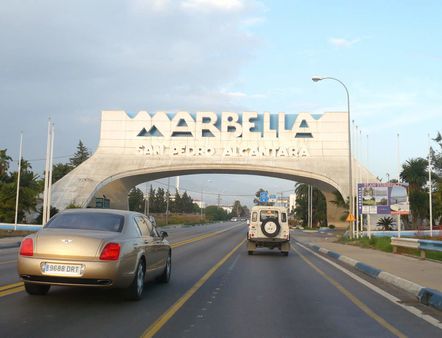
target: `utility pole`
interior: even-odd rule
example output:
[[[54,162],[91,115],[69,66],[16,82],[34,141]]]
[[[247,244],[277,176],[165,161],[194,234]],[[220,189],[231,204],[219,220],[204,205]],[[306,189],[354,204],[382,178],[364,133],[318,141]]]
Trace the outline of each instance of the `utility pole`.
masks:
[[[399,133],[397,133],[397,181],[399,184],[400,180],[400,148],[399,137]],[[401,236],[401,217],[399,213],[397,216],[397,222],[398,238],[402,237]]]
[[[42,225],[46,224],[50,217],[51,201],[52,172],[52,159],[53,155],[54,133],[54,126],[49,117],[48,122],[48,130],[47,143],[46,160],[45,173],[44,192],[43,194],[44,198],[43,202],[42,221]]]
[[[166,208],[166,225],[168,225],[169,206],[170,200],[170,176],[168,179],[167,189],[167,193]]]
[[[16,230],[17,226],[18,214],[19,194],[20,183],[21,171],[22,150],[23,140],[23,132],[21,132],[20,135],[20,144],[19,153],[18,166],[17,185],[16,197],[15,214],[15,221],[14,230]]]
[[[429,212],[430,232],[430,237],[433,237],[433,228],[432,209],[432,175],[431,170],[432,172],[431,154],[430,135],[428,135],[429,151],[428,159],[429,167],[428,165],[429,185]]]

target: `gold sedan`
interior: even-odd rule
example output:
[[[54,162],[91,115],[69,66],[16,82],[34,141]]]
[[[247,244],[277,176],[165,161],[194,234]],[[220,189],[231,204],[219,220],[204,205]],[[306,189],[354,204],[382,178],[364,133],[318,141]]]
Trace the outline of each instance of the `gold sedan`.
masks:
[[[45,295],[49,290],[51,285],[58,285],[124,288],[127,298],[137,300],[141,298],[145,281],[155,279],[164,283],[169,282],[171,271],[171,247],[166,239],[167,233],[163,231],[159,232],[156,227],[147,217],[139,213],[127,211],[104,209],[70,209],[62,212],[54,216],[40,231],[24,238],[21,244],[18,259],[18,274],[23,279],[26,291],[32,295]]]

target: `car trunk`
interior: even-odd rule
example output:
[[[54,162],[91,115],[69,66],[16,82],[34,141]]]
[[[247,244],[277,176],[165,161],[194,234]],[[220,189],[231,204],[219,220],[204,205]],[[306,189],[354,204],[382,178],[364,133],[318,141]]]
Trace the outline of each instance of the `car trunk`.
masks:
[[[115,232],[99,231],[72,230],[60,229],[44,229],[37,234],[36,239],[34,257],[40,257],[58,259],[70,259],[81,260],[98,259],[99,256],[104,243],[111,241],[121,234]]]

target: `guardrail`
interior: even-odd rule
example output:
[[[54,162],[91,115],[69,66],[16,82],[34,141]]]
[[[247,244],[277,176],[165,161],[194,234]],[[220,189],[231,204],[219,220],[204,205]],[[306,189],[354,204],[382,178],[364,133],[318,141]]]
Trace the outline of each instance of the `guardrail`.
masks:
[[[402,230],[400,233],[401,238],[402,237],[407,237],[426,236],[430,236],[430,230]],[[399,232],[396,230],[385,231],[381,230],[372,230],[370,233],[371,236],[378,237],[397,237],[399,236]],[[432,233],[433,236],[441,237],[442,235],[442,230],[433,230]],[[368,236],[368,233],[365,229],[362,233],[362,236]]]
[[[425,260],[426,255],[425,251],[435,251],[442,252],[442,241],[426,240],[421,239],[401,238],[397,238],[393,237],[391,240],[391,244],[393,247],[393,252],[397,254],[398,247],[402,247],[416,249],[420,251],[420,257]]]
[[[42,225],[30,224],[22,224],[4,223],[0,223],[0,229],[7,230],[13,230],[32,231],[37,231],[41,229],[42,227]]]

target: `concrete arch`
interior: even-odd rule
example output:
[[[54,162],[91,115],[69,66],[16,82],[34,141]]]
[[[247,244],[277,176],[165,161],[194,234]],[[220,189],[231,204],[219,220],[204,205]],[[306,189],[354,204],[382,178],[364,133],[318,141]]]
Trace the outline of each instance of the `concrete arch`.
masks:
[[[284,179],[312,185],[318,187],[321,191],[328,192],[332,192],[336,190],[343,195],[340,186],[331,178],[324,175],[308,173],[301,170],[282,168],[276,172],[273,167],[262,167],[258,168],[252,165],[245,166],[232,164],[224,165],[207,165],[203,167],[197,164],[192,166],[176,166],[172,169],[169,167],[158,167],[154,169],[150,168],[137,169],[113,175],[105,179],[97,185],[90,197],[83,204],[90,205],[93,197],[96,195],[114,196],[119,195],[120,197],[127,196],[127,192],[133,187],[139,184],[150,181],[169,177],[200,174],[238,174],[264,176]],[[116,208],[127,209],[126,198],[120,199],[122,203],[114,204]],[[121,194],[117,192],[121,189]]]
[[[260,175],[286,179],[313,185],[325,192],[328,202],[333,196],[333,191],[338,191],[345,199],[349,193],[347,112],[327,113],[319,116],[303,113],[296,115],[244,112],[242,116],[233,112],[218,114],[211,112],[198,112],[192,115],[186,112],[179,112],[173,117],[163,112],[152,114],[141,112],[134,117],[129,117],[124,111],[103,111],[102,116],[100,142],[94,155],[54,185],[52,191],[52,205],[63,211],[71,203],[85,207],[90,205],[95,196],[100,197],[104,194],[112,200],[111,207],[127,209],[127,194],[130,188],[142,182],[170,176],[205,173],[223,173]],[[355,160],[352,168],[368,181],[376,181],[375,177]]]

